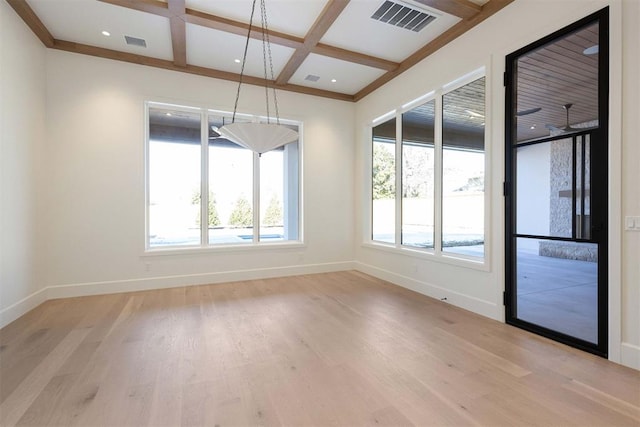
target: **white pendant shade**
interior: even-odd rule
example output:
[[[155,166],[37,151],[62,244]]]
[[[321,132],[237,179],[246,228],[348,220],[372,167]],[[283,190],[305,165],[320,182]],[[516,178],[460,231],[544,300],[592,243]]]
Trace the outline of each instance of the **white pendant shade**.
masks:
[[[239,145],[255,152],[261,154],[290,143],[295,142],[298,138],[298,132],[284,126],[276,124],[258,123],[232,123],[219,128],[218,133],[225,138]]]

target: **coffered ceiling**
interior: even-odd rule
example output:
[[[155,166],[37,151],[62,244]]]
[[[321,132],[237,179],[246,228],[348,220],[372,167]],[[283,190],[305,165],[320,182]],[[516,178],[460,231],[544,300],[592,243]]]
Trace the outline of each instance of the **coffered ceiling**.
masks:
[[[509,4],[514,0],[394,0],[392,5],[386,0],[266,0],[274,75],[268,79],[268,85],[284,90],[356,102]],[[47,47],[67,51],[238,82],[251,11],[252,0],[6,0]],[[261,34],[254,30],[248,48],[244,82],[264,85],[264,76]],[[125,37],[133,38],[145,46],[127,44]],[[255,13],[254,24],[259,26],[259,12]]]

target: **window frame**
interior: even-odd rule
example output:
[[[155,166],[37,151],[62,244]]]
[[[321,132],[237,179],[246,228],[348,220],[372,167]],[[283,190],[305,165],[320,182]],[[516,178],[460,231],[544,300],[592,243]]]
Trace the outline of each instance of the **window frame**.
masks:
[[[297,203],[297,238],[292,240],[260,241],[260,156],[256,153],[252,153],[252,164],[253,176],[252,185],[253,191],[252,202],[253,224],[253,236],[251,240],[244,242],[210,243],[208,223],[204,219],[208,217],[209,179],[209,137],[208,128],[210,115],[232,119],[233,113],[227,111],[203,107],[182,105],[168,102],[146,100],[144,104],[144,147],[143,152],[144,174],[144,248],[142,256],[171,255],[182,255],[186,253],[196,253],[241,251],[279,248],[286,249],[298,249],[306,246],[304,239],[303,202],[303,121],[279,118],[281,124],[297,126],[299,135],[297,146],[296,160],[297,191],[293,200]],[[150,210],[151,183],[150,174],[150,123],[149,112],[151,108],[155,108],[200,114],[200,189],[201,193],[200,208],[200,238],[199,244],[181,245],[152,246],[150,240],[151,215]],[[275,121],[275,119],[256,114],[236,113],[236,118],[257,122]]]
[[[432,261],[485,271],[490,271],[491,251],[491,223],[490,212],[491,190],[491,151],[490,147],[491,119],[490,101],[491,85],[487,66],[483,66],[396,108],[371,121],[367,128],[367,157],[366,161],[368,198],[369,222],[365,227],[363,246]],[[485,78],[484,172],[484,257],[477,257],[443,251],[442,244],[442,235],[443,223],[442,219],[443,157],[443,137],[442,130],[443,108],[443,96],[483,77]],[[421,105],[435,100],[434,150],[434,248],[423,248],[402,244],[402,164],[402,115]],[[396,192],[395,243],[389,243],[373,240],[372,218],[373,208],[372,164],[373,128],[387,121],[395,116],[396,121],[396,140],[395,144],[396,162]]]

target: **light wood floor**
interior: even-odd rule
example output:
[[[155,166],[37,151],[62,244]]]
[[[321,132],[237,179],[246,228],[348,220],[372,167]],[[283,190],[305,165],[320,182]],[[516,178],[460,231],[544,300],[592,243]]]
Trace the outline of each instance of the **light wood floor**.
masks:
[[[194,425],[213,426],[242,425],[349,426],[368,425],[464,425],[517,426],[521,425],[640,426],[640,372],[635,371],[392,285],[357,272],[334,273],[49,301],[0,331],[0,425],[113,425]]]

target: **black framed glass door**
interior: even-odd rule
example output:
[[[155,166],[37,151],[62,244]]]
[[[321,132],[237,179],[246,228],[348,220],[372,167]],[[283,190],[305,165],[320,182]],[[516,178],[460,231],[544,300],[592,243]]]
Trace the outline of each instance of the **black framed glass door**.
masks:
[[[507,56],[506,65],[506,168],[505,175],[506,237],[506,275],[505,292],[506,322],[603,356],[607,355],[607,291],[607,195],[608,77],[608,8],[603,10]]]

